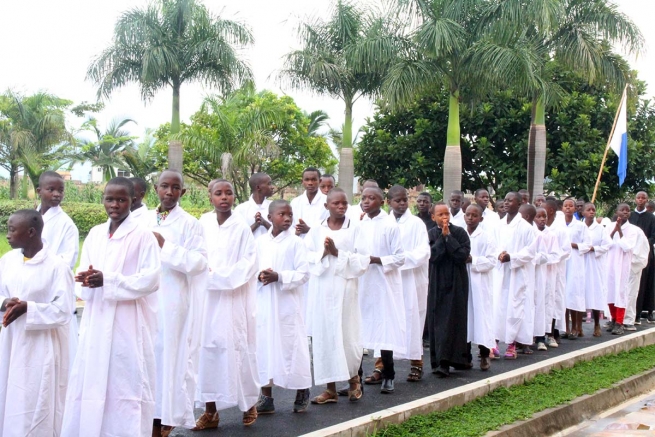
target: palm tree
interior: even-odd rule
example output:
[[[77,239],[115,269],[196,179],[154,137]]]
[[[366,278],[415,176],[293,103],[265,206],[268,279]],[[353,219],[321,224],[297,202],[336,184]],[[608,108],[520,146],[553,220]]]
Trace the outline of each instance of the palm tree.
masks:
[[[126,146],[122,153],[122,159],[126,167],[133,176],[147,180],[151,175],[159,170],[156,165],[156,160],[154,147],[156,142],[153,129],[148,128],[145,132],[145,135],[140,143],[135,145],[134,144]]]
[[[532,116],[529,136],[528,163],[528,189],[532,196],[543,193],[543,186],[546,164],[546,109],[556,103],[563,92],[555,83],[552,70],[556,64],[582,75],[591,84],[603,80],[620,93],[628,79],[629,67],[623,59],[612,51],[611,45],[621,45],[629,52],[638,51],[643,45],[643,37],[635,24],[612,3],[607,0],[507,0],[496,4],[489,11],[487,20],[492,23],[500,22],[514,24],[495,28],[493,33],[504,38],[519,34],[526,34],[534,43],[537,51],[544,61],[539,72],[542,86],[538,88],[517,86],[518,91],[532,98]]]
[[[160,89],[171,87],[173,92],[171,134],[179,133],[180,126],[180,90],[183,83],[199,81],[217,88],[220,93],[227,93],[241,83],[252,80],[251,70],[240,57],[238,50],[253,43],[252,33],[243,24],[212,15],[198,0],[160,0],[143,9],[137,8],[125,12],[116,23],[112,45],[105,50],[88,68],[87,77],[99,85],[98,96],[109,97],[114,90],[132,82],[140,83],[142,100],[151,100]],[[170,168],[182,171],[182,142],[172,139],[169,143],[168,159]]]
[[[502,44],[492,38],[480,24],[490,3],[486,0],[397,0],[398,8],[405,17],[404,21],[414,24],[414,28],[403,38],[396,39],[395,45],[389,45],[382,49],[373,47],[358,51],[355,56],[372,59],[377,51],[397,58],[384,80],[382,91],[386,103],[392,109],[407,106],[423,93],[428,93],[444,84],[450,92],[448,125],[444,161],[443,188],[444,196],[448,196],[450,192],[461,188],[462,168],[460,142],[460,127],[459,114],[461,101],[481,97],[516,77],[538,86],[538,79],[533,72],[539,61],[530,42],[524,38],[516,38],[510,44]]]
[[[327,21],[317,18],[309,19],[300,25],[297,32],[302,47],[287,54],[279,78],[294,89],[309,90],[319,94],[343,100],[345,116],[343,134],[343,146],[340,151],[339,167],[338,172],[339,185],[351,198],[353,191],[353,179],[354,175],[352,126],[353,120],[353,104],[362,97],[373,97],[378,95],[385,71],[381,63],[375,71],[365,71],[366,59],[352,57],[348,54],[358,46],[367,43],[373,43],[388,35],[395,34],[389,28],[396,26],[396,22],[379,15],[366,13],[348,0],[337,0]]]
[[[124,159],[124,153],[133,147],[133,139],[126,130],[122,129],[127,123],[136,123],[130,119],[114,120],[110,123],[105,132],[101,131],[95,118],[91,118],[84,124],[83,128],[94,133],[96,140],[94,141],[83,139],[77,140],[82,149],[72,158],[71,163],[83,163],[90,162],[93,167],[98,167],[102,169],[103,177],[104,182],[116,177],[116,168],[126,168],[128,167]]]
[[[322,127],[326,124],[329,117],[325,111],[321,110],[317,110],[310,113],[303,111],[303,113],[310,121],[307,131],[308,136],[320,136],[319,132]]]
[[[65,117],[65,109],[69,107],[72,102],[44,92],[39,92],[30,96],[26,96],[7,90],[0,98],[0,153],[3,157],[1,165],[9,171],[10,181],[10,197],[15,198],[19,171],[22,169],[30,179],[34,187],[38,186],[38,180],[42,172],[50,168],[63,156],[65,149],[72,144],[73,138],[66,128]]]

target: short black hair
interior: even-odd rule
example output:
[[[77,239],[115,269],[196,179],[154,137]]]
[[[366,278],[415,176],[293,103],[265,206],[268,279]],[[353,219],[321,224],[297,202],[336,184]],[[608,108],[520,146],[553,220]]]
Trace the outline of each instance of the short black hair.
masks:
[[[50,178],[55,178],[59,179],[63,181],[65,179],[60,174],[54,171],[49,170],[44,172],[39,176],[38,184],[40,186],[44,183],[45,179]]]
[[[551,208],[555,211],[557,211],[559,208],[556,200],[551,199],[547,199],[544,203],[547,207]]]
[[[319,180],[320,180],[321,176],[321,171],[314,167],[308,167],[304,169],[302,173],[302,177],[304,178],[304,174],[308,172],[316,172]]]
[[[42,234],[44,224],[42,216],[40,212],[34,209],[22,209],[14,212],[11,216],[16,216],[20,218],[21,221],[25,221],[29,227],[34,228],[39,236]]]
[[[453,190],[450,194],[450,196],[455,195],[459,195],[463,197],[464,197],[464,193],[460,190]]]
[[[135,189],[144,193],[147,193],[149,186],[147,182],[143,179],[138,177],[131,177],[130,180],[134,185]]]
[[[182,172],[178,171],[180,170],[170,169],[165,169],[159,174],[159,178],[166,173],[172,173],[178,176],[181,182],[183,188],[184,184],[184,178]]]
[[[429,198],[431,204],[433,201],[432,195],[428,192],[424,191],[418,194],[420,195],[417,196],[425,196]]]
[[[259,184],[263,182],[265,178],[270,177],[269,175],[263,172],[257,172],[253,174],[252,174],[249,179],[248,181],[251,191],[254,191]]]
[[[483,188],[481,188],[477,189],[474,193],[474,197],[478,197],[479,194],[483,191],[488,193],[489,194],[487,189]]]
[[[289,202],[283,199],[277,199],[272,201],[269,205],[269,214],[273,214],[275,210],[281,207],[287,206],[291,206]]]
[[[378,187],[366,187],[364,191],[368,190],[372,190],[378,195],[381,200],[384,200],[385,197],[383,191]]]
[[[323,175],[319,177],[319,179],[326,178],[331,178],[335,183],[336,181],[336,180],[334,176],[330,174],[323,174]]]
[[[471,204],[467,206],[467,210],[469,206],[470,207],[474,207],[478,209],[481,215],[484,214],[484,208],[476,203],[471,203]]]
[[[406,188],[400,185],[393,185],[387,192],[387,199],[392,199],[393,197],[394,196],[400,192],[402,192],[406,194],[407,192]]]
[[[135,187],[133,183],[130,179],[123,177],[115,177],[110,180],[105,186],[116,185],[125,187],[128,191],[129,195],[133,198],[135,195]]]
[[[330,191],[327,195],[327,199],[329,199],[335,195],[338,194],[343,194],[347,198],[346,192],[342,188],[336,187]]]

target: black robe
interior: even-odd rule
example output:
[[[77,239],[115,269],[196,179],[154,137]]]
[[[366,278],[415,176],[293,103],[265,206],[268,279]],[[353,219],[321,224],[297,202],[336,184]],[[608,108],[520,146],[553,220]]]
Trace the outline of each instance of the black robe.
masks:
[[[655,215],[646,211],[639,213],[632,211],[629,218],[629,222],[634,225],[639,227],[644,233],[649,242],[650,250],[648,264],[643,270],[641,276],[639,292],[636,307],[636,318],[641,317],[641,311],[651,311],[655,310],[655,254],[653,245],[655,244]]]
[[[449,237],[443,237],[441,228],[435,227],[428,232],[431,249],[429,276],[428,311],[427,317],[429,333],[431,366],[434,370],[443,363],[458,369],[464,368],[471,360],[467,339],[467,313],[469,282],[466,265],[466,261],[470,253],[470,240],[468,234],[463,228],[450,224],[450,233]]]
[[[427,231],[429,231],[433,228],[436,227],[436,223],[432,220],[429,214],[428,213],[427,217],[424,217],[419,214],[419,215],[416,216],[419,217],[424,223],[426,227]]]

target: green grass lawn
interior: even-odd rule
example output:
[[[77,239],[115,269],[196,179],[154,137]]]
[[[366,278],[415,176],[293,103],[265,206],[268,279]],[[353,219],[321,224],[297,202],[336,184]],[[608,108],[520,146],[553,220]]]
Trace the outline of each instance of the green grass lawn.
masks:
[[[11,248],[7,241],[6,237],[3,233],[1,236],[0,234],[0,257],[11,250]],[[81,254],[82,245],[85,238],[81,238],[79,242],[79,247],[78,260],[76,264],[75,268],[76,270],[79,264],[79,254]]]

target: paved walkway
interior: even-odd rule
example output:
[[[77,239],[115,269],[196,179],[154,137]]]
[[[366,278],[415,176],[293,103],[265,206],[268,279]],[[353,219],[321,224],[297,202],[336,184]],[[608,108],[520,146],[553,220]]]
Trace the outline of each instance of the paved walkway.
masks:
[[[216,436],[258,436],[266,437],[297,436],[348,420],[374,413],[381,410],[464,385],[576,350],[616,338],[605,331],[600,339],[591,336],[593,325],[584,323],[585,337],[574,341],[563,340],[559,348],[541,352],[536,352],[530,356],[520,355],[516,361],[506,360],[493,360],[490,372],[481,372],[478,367],[479,361],[474,359],[475,368],[469,371],[453,371],[450,378],[440,379],[429,372],[429,362],[426,367],[427,372],[421,382],[413,383],[406,382],[405,378],[409,371],[409,361],[396,361],[396,393],[388,395],[381,394],[379,385],[365,386],[364,396],[359,402],[351,403],[341,397],[337,404],[311,405],[304,414],[292,414],[292,406],[295,395],[295,391],[274,388],[276,414],[261,416],[253,426],[246,428],[241,425],[241,412],[234,408],[221,412],[221,422],[218,429],[195,432],[183,429],[176,429],[171,436],[197,436],[201,437]],[[373,357],[367,356],[364,360],[365,374],[369,374],[373,366]],[[311,397],[320,394],[325,387],[311,387]],[[638,330],[653,329],[653,325],[643,324]],[[202,410],[196,410],[196,416],[200,414]]]
[[[558,437],[642,437],[655,435],[655,391],[651,392],[626,402],[583,423],[573,429],[557,434]]]

